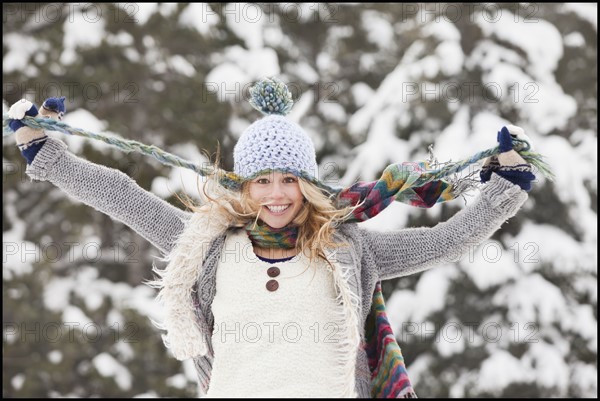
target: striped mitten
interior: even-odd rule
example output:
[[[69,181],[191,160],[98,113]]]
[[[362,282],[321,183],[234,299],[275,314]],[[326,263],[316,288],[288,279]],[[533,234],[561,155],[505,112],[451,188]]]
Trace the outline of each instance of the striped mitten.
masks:
[[[501,153],[499,155],[488,158],[482,167],[480,174],[481,182],[485,183],[490,180],[492,173],[496,173],[507,180],[519,186],[526,191],[530,191],[532,182],[536,177],[532,172],[531,165],[526,162],[513,148],[513,137],[524,136],[523,130],[519,127],[509,126],[511,128],[503,127],[498,133],[497,140],[498,140]]]
[[[31,102],[25,99],[22,99],[11,106],[8,112],[9,120],[8,125],[15,133],[16,141],[17,145],[28,164],[31,164],[39,151],[43,146],[47,138],[48,138],[44,130],[32,128],[24,124],[21,120],[26,116],[51,118],[57,120],[61,120],[65,110],[64,102],[65,98],[47,98],[38,114],[38,108]]]

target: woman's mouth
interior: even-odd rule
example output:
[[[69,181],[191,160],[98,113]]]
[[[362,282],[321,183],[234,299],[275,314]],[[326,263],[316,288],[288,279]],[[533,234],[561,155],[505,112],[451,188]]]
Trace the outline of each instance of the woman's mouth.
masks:
[[[280,215],[284,214],[286,210],[290,207],[290,203],[286,205],[273,205],[265,206],[265,207],[271,214],[276,215]]]

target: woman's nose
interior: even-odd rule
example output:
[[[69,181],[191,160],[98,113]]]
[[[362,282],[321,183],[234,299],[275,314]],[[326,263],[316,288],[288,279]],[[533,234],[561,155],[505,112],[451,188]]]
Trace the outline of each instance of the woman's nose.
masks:
[[[272,198],[280,198],[284,196],[283,186],[279,183],[278,182],[274,182],[271,186],[271,190],[270,194]]]

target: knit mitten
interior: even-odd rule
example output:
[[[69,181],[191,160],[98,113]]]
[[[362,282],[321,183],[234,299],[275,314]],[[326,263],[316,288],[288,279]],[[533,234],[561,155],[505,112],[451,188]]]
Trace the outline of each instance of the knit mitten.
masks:
[[[531,144],[521,128],[509,125],[508,127],[503,127],[498,133],[497,138],[501,154],[489,158],[484,162],[480,174],[481,182],[485,183],[490,180],[492,173],[496,173],[514,184],[519,185],[524,191],[530,191],[532,182],[537,177],[532,173],[531,165],[526,162],[513,148],[513,137],[519,137],[527,140]]]
[[[65,98],[48,98],[42,105],[40,112],[34,104],[26,99],[22,99],[11,106],[8,113],[9,121],[9,127],[14,131],[17,145],[28,164],[32,163],[35,157],[46,141],[47,136],[44,130],[32,128],[24,124],[22,120],[26,115],[31,117],[48,118],[56,120],[61,120],[65,110],[64,102]]]

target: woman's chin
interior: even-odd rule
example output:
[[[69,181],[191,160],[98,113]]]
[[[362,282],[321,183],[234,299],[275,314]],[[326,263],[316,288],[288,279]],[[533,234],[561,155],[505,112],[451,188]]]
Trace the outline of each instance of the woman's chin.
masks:
[[[279,229],[283,228],[289,224],[290,222],[285,220],[281,220],[277,219],[269,218],[266,219],[262,218],[261,221],[270,227],[274,229]]]
[[[283,228],[288,224],[283,224],[271,223],[271,224],[267,222],[265,223],[270,227],[274,229],[279,229]]]

